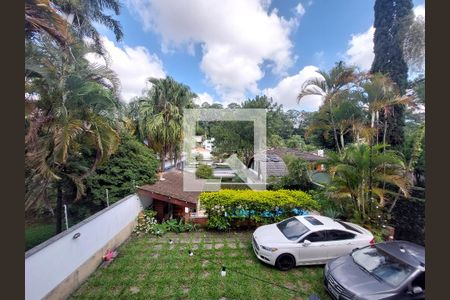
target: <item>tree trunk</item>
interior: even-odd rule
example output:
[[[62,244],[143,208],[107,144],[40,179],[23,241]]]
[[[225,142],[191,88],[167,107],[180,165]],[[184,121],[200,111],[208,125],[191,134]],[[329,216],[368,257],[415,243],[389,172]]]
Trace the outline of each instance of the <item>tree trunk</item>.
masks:
[[[58,182],[57,185],[57,192],[56,219],[56,234],[62,232],[62,228],[63,210],[63,197],[62,186],[60,182]]]
[[[338,139],[336,126],[334,121],[334,117],[332,111],[332,103],[330,98],[329,102],[330,110],[330,117],[333,129],[334,137],[337,149],[340,154],[341,152],[341,150],[339,146],[339,141]]]
[[[344,136],[341,130],[340,134],[341,148],[344,149],[345,147],[344,138]]]

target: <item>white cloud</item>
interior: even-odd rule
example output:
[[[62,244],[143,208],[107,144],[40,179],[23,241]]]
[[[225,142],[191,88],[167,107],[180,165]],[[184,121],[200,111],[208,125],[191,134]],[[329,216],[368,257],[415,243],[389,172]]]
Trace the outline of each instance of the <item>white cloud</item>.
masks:
[[[413,10],[416,17],[422,16],[421,17],[425,18],[425,5],[421,4],[423,5],[419,5],[415,7],[414,8]]]
[[[147,83],[146,84],[148,77],[164,78],[166,75],[161,61],[155,54],[151,54],[146,48],[141,46],[133,47],[125,46],[121,48],[116,45],[106,37],[102,37],[103,44],[109,55],[110,64],[110,68],[116,72],[121,82],[121,96],[123,101],[128,102],[132,97],[141,95],[142,90],[146,87]],[[88,54],[86,57],[89,61],[97,63],[105,64],[104,59],[97,55],[93,54]]]
[[[206,102],[211,105],[214,101],[213,97],[206,92],[202,92],[204,93],[197,93],[198,98],[194,98],[194,103],[198,105],[202,105],[205,101]]]
[[[322,96],[305,96],[298,105],[297,100],[297,96],[299,93],[304,82],[309,79],[316,77],[321,78],[321,75],[317,73],[318,69],[316,66],[307,66],[294,75],[283,78],[274,88],[268,88],[263,91],[268,97],[272,97],[275,102],[282,104],[285,109],[293,109],[309,111],[316,111],[322,103]]]
[[[368,31],[360,34],[352,35],[351,39],[348,44],[348,48],[346,52],[347,60],[350,64],[355,65],[362,69],[366,71],[370,69],[374,58],[373,47],[373,38],[375,29],[372,25]]]
[[[372,26],[366,32],[354,35],[352,35],[351,39],[348,44],[348,48],[346,52],[346,58],[349,63],[357,66],[362,69],[366,71],[370,69],[374,58],[373,47],[374,47],[373,38],[376,29]],[[425,18],[425,5],[419,5],[413,8],[416,19],[418,16]]]
[[[296,12],[301,16],[303,16],[305,13],[306,12],[304,7],[303,7],[302,3],[298,3],[298,5],[296,7]]]
[[[162,35],[162,49],[168,51],[185,48],[192,44],[201,44],[202,58],[200,66],[207,80],[215,89],[222,98],[229,98],[242,97],[248,92],[254,93],[258,92],[257,82],[265,75],[262,69],[263,63],[270,63],[272,73],[284,74],[293,63],[295,59],[292,53],[292,43],[289,38],[290,33],[298,24],[298,15],[288,20],[278,15],[277,9],[269,11],[270,1],[264,0],[229,0],[225,1],[215,0],[196,0],[186,1],[164,0],[128,0],[127,5],[139,18],[145,30],[150,30]]]

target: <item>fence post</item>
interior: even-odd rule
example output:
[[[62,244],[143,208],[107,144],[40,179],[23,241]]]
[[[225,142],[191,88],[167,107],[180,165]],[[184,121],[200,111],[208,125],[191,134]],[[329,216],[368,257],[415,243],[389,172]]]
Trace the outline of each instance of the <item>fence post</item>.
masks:
[[[106,195],[107,207],[109,207],[109,198],[108,189],[106,189]]]
[[[67,206],[68,205],[64,204],[64,209],[65,219],[66,229],[67,231],[69,227],[68,224],[68,217],[67,210]]]

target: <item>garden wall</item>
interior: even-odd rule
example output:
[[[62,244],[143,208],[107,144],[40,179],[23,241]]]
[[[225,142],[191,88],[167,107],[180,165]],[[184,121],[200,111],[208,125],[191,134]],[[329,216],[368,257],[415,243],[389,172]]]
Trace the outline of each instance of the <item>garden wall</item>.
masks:
[[[103,255],[107,249],[115,248],[128,238],[134,227],[138,213],[150,204],[151,200],[133,194],[119,201],[39,245],[31,249],[25,253],[25,296],[26,300],[37,299],[65,299],[101,264]]]

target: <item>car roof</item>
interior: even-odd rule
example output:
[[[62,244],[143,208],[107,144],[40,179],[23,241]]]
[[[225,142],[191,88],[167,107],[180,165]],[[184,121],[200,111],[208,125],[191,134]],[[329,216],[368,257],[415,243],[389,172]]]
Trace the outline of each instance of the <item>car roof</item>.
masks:
[[[343,226],[331,218],[319,215],[304,215],[300,216],[296,216],[296,218],[300,221],[312,231],[329,230],[335,229],[348,231],[347,230],[344,226]],[[318,221],[323,224],[316,224],[318,225],[312,224],[308,219],[312,218]]]
[[[379,243],[374,245],[379,249],[385,252],[403,262],[407,264],[416,268],[420,266],[425,268],[425,247],[406,241],[389,241],[387,242]]]

